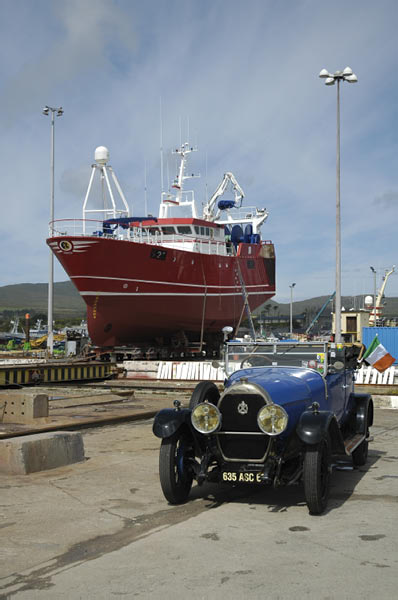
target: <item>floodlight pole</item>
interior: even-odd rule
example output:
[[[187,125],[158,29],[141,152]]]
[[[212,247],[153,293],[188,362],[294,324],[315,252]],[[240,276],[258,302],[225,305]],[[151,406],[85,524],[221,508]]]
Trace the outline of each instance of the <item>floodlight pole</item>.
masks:
[[[337,71],[333,74],[329,73],[325,68],[321,70],[319,77],[324,78],[326,85],[333,85],[337,81],[337,112],[336,116],[337,122],[336,153],[336,285],[335,308],[335,343],[342,343],[341,326],[341,216],[340,193],[340,81],[346,81],[350,83],[357,83],[357,77],[352,71],[351,67],[347,67],[342,71]]]
[[[374,286],[373,305],[373,327],[376,327],[376,275],[377,273],[374,267],[370,266],[371,271],[373,272],[374,280]]]
[[[340,191],[340,79],[337,77],[337,110],[336,114],[337,122],[336,153],[336,289],[335,312],[335,342],[340,344],[342,340],[341,337],[341,214]]]
[[[50,171],[51,175],[50,192],[50,226],[49,233],[51,237],[54,232],[54,178],[55,132],[55,112],[58,116],[62,116],[63,112],[62,107],[54,108],[46,105],[42,112],[47,117],[51,112],[51,127],[50,160]],[[54,256],[50,247],[49,262],[48,302],[47,344],[47,354],[50,358],[53,354],[54,337],[53,326],[53,301],[54,279]]]
[[[290,289],[290,337],[292,337],[293,333],[293,309],[292,311],[293,303],[293,288],[295,287],[296,283],[291,283],[293,284],[289,285]]]

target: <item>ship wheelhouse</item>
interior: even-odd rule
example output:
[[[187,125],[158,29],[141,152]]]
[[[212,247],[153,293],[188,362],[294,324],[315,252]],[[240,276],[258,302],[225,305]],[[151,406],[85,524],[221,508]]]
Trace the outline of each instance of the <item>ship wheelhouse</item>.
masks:
[[[138,221],[132,220],[129,224],[129,231],[127,235],[128,239],[140,243],[147,243],[187,251],[209,254],[224,255],[233,254],[229,244],[225,244],[228,240],[224,226],[199,219],[190,218],[178,219],[174,218],[172,219],[154,219]]]

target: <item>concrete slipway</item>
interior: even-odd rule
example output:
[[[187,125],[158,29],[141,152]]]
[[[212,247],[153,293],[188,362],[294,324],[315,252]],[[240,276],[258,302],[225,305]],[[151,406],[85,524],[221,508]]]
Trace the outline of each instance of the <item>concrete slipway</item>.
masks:
[[[398,411],[377,409],[368,465],[359,469],[334,471],[329,508],[322,517],[311,517],[308,513],[300,486],[272,490],[209,485],[192,490],[190,500],[186,505],[172,507],[165,502],[160,489],[158,475],[158,441],[151,432],[151,420],[139,421],[80,430],[84,442],[86,458],[83,462],[24,476],[0,475],[0,554],[0,598],[21,600],[138,598],[147,599],[261,599],[307,598],[320,600],[345,599],[390,599],[395,597],[397,579],[398,509]]]

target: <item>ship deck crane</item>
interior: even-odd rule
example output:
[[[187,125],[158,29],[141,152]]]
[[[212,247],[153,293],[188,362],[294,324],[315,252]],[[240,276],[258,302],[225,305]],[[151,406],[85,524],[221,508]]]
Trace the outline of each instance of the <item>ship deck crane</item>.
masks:
[[[249,225],[251,226],[253,234],[260,234],[260,229],[262,225],[267,218],[268,214],[265,208],[249,207],[240,208],[244,197],[244,193],[232,172],[226,172],[221,182],[203,209],[203,219],[230,227],[238,223],[242,226]],[[234,196],[234,200],[221,200],[216,204],[218,199],[225,193],[230,184],[233,190]],[[233,213],[230,209],[235,209]]]
[[[203,214],[204,219],[210,221],[216,221],[222,210],[233,208],[240,208],[244,195],[244,193],[232,172],[226,172],[221,182],[209,200],[204,207]],[[226,191],[229,185],[231,185],[234,193],[234,200],[221,201],[216,210],[216,202]]]

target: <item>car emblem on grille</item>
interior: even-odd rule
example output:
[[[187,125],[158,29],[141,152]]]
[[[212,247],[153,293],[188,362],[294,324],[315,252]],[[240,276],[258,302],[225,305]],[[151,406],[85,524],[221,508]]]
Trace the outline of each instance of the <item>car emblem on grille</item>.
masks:
[[[248,413],[248,405],[242,400],[239,404],[237,408],[239,414],[244,415]]]

